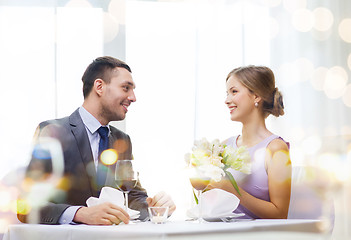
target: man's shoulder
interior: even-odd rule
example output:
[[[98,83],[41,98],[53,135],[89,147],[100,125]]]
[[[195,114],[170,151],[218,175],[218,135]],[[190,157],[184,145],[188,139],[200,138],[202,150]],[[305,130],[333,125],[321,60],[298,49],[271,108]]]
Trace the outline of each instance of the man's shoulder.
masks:
[[[39,126],[41,128],[42,128],[49,125],[57,125],[62,126],[69,125],[71,121],[70,119],[75,119],[79,117],[80,118],[78,111],[77,109],[75,112],[74,112],[70,115],[65,117],[54,119],[47,120],[40,123]]]
[[[110,126],[111,135],[115,137],[122,138],[126,138],[130,139],[129,135],[124,132],[121,130],[111,125]]]
[[[69,116],[66,116],[66,117],[54,119],[46,120],[40,123],[39,125],[41,126],[45,126],[51,124],[62,124],[68,122]]]

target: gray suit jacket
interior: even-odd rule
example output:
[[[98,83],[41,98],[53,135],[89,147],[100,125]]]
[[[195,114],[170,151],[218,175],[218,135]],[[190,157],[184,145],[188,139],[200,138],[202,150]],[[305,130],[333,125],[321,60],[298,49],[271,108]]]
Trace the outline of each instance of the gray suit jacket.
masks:
[[[54,197],[48,201],[47,205],[40,210],[40,223],[45,224],[58,224],[59,219],[62,214],[69,206],[86,205],[86,200],[92,196],[97,197],[101,189],[96,185],[96,174],[93,157],[89,140],[84,124],[77,109],[70,116],[60,119],[46,121],[39,124],[39,137],[53,137],[59,140],[62,146],[64,157],[64,174],[66,181],[63,182],[67,183],[62,187],[64,191],[59,191],[60,194]],[[128,135],[114,127],[110,126],[111,133],[109,137],[109,147],[118,151],[118,159],[132,159],[132,147],[130,139]],[[141,219],[147,218],[147,205],[146,201],[147,195],[146,191],[141,186],[139,182],[137,187],[129,193],[129,207],[141,211]],[[107,174],[105,186],[115,187],[114,178],[114,174],[115,164],[109,166]],[[26,222],[26,215],[18,215],[19,221]],[[33,165],[32,160],[28,167],[29,171]],[[50,166],[45,169],[51,170]]]

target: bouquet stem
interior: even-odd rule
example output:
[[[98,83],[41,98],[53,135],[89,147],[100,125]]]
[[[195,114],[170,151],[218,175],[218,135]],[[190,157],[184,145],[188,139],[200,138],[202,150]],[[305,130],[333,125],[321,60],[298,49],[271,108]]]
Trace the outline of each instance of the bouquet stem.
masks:
[[[234,178],[230,172],[226,171],[224,171],[226,175],[229,179],[233,186],[240,196],[241,196],[238,185],[237,184]]]

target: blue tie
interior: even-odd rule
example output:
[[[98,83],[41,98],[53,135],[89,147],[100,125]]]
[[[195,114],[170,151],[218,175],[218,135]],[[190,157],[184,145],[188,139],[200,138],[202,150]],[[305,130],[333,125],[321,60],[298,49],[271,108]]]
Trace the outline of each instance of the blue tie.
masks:
[[[109,145],[108,137],[109,129],[106,127],[101,126],[98,130],[97,130],[100,136],[99,149],[98,153],[98,157],[99,161],[98,160],[97,175],[97,182],[99,189],[105,184],[107,168],[102,162],[101,159],[101,154],[104,150],[108,149],[108,143]]]

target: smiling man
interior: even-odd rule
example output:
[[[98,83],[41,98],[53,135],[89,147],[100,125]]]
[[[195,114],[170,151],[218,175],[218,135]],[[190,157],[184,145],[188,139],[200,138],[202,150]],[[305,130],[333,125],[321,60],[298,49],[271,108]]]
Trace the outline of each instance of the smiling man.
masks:
[[[40,218],[39,223],[48,224],[82,223],[96,225],[109,225],[129,222],[130,217],[124,209],[111,203],[105,203],[90,207],[86,207],[86,200],[91,196],[98,197],[102,187],[107,186],[115,187],[114,180],[115,164],[104,166],[101,161],[100,156],[102,144],[117,151],[119,159],[132,159],[132,145],[128,135],[109,124],[110,121],[119,121],[124,119],[131,103],[137,101],[134,93],[135,85],[131,73],[130,67],[122,61],[108,56],[95,59],[87,68],[82,78],[84,101],[82,105],[68,117],[43,122],[39,124],[36,134],[36,139],[43,137],[52,137],[58,139],[62,146],[64,157],[64,174],[66,185],[62,188],[66,191],[63,197],[50,199],[48,203],[40,209]],[[140,211],[140,218],[144,219],[147,215],[147,206],[169,206],[171,213],[175,210],[175,206],[171,198],[162,191],[153,198],[148,197],[146,192],[139,183],[129,194],[129,207]],[[27,221],[26,215],[18,214],[18,218],[23,222]],[[31,171],[36,165],[30,163],[27,172]]]

